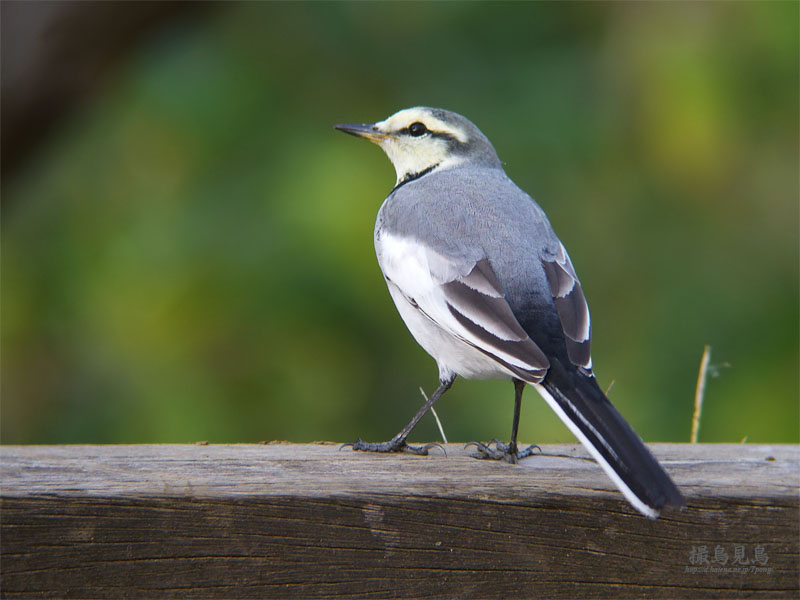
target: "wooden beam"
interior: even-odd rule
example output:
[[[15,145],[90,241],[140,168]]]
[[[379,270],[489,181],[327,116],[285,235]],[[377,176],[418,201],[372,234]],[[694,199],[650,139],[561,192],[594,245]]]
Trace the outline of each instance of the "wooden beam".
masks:
[[[578,445],[544,445],[542,453],[514,465],[476,460],[458,444],[429,456],[359,454],[332,444],[251,445],[0,446],[0,588],[3,598],[175,597],[188,598],[394,598],[761,597],[798,596],[800,585],[800,447],[792,445],[650,445],[688,499],[687,511],[666,511],[654,522],[637,514]]]

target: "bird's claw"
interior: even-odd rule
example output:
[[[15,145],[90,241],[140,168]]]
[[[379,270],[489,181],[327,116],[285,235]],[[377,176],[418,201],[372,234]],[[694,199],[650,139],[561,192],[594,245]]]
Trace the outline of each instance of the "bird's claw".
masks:
[[[379,443],[373,443],[365,442],[359,438],[354,442],[342,444],[339,449],[350,447],[355,451],[360,451],[384,453],[393,452],[406,452],[417,455],[428,455],[430,450],[434,448],[440,449],[446,457],[446,452],[443,446],[437,443],[429,443],[422,446],[414,446],[408,445],[404,439],[394,439],[387,442]]]
[[[531,445],[521,451],[517,449],[516,444],[506,444],[494,438],[488,443],[477,442],[473,441],[465,445],[465,449],[474,445],[479,453],[475,457],[480,459],[503,460],[515,464],[521,459],[530,456],[538,449],[541,454],[541,448],[537,445]],[[491,447],[494,443],[494,448]]]

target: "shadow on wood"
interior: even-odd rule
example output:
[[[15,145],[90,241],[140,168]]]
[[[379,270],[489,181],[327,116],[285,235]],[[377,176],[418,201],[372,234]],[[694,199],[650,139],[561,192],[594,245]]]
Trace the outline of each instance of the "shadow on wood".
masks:
[[[2,486],[0,590],[3,598],[132,597],[262,598],[275,597],[488,597],[501,598],[798,596],[800,569],[800,448],[792,445],[651,445],[687,498],[688,510],[666,512],[655,522],[635,512],[578,445],[543,446],[544,455],[532,457],[515,466],[475,460],[459,445],[447,445],[447,456],[373,455],[338,449],[337,444],[213,446],[0,446]]]

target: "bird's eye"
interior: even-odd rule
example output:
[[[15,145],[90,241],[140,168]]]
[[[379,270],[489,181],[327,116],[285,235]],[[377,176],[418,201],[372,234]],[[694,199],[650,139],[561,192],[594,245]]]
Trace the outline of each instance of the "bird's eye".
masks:
[[[428,131],[426,127],[423,123],[419,122],[414,122],[409,126],[408,130],[411,136],[416,137],[422,136]]]

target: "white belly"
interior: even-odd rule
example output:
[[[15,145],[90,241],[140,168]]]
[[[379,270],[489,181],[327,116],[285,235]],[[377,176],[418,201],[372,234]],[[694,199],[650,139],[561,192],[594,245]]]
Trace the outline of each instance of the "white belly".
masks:
[[[442,328],[435,323],[416,307],[411,304],[395,284],[390,281],[387,286],[402,318],[415,340],[438,362],[440,379],[447,379],[454,374],[469,379],[511,378],[512,374],[499,363]]]

